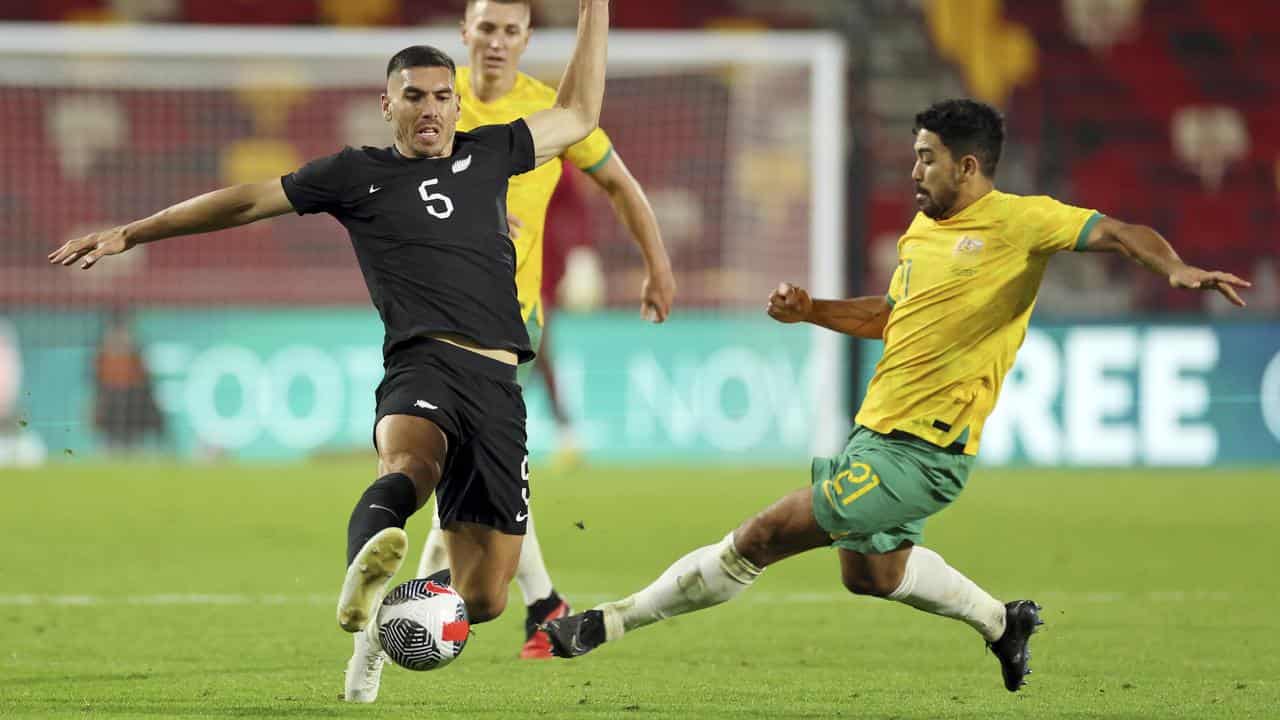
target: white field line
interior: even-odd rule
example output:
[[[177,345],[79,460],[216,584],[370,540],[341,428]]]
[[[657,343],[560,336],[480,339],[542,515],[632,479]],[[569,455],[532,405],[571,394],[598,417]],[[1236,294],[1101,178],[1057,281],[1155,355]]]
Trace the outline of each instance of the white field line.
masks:
[[[0,594],[0,606],[49,606],[72,607],[105,606],[237,606],[330,605],[336,601],[336,594],[229,594],[207,593],[165,593],[138,595],[58,595],[22,593],[18,594]],[[1020,594],[1048,605],[1067,603],[1103,604],[1130,601],[1154,603],[1170,603],[1227,601],[1237,597],[1236,593],[1215,591],[1158,591],[1138,592],[1116,591],[1046,591]],[[758,592],[745,594],[737,604],[763,604],[796,605],[837,603],[850,600],[852,595],[840,592],[789,593]],[[572,596],[578,606],[588,606],[618,598],[617,594],[579,593]]]

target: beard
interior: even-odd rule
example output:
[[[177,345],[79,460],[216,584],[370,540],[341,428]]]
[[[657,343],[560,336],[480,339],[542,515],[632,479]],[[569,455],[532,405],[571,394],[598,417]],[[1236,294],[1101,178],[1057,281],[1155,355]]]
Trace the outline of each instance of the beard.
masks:
[[[918,199],[917,203],[921,212],[927,217],[933,220],[945,219],[950,213],[955,204],[959,189],[953,188],[947,188],[930,191],[917,188],[917,192],[924,192],[923,199]]]
[[[396,138],[413,153],[413,157],[420,158],[438,157],[446,148],[452,144],[452,140],[447,137],[447,133],[442,129],[436,142],[432,143],[420,138],[414,130],[414,124],[408,124],[401,127],[396,133]]]

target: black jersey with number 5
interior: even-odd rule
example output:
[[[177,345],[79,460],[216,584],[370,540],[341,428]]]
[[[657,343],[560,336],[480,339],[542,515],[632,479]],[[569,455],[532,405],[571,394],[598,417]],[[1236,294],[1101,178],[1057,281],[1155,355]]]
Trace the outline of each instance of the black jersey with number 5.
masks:
[[[409,159],[392,148],[346,148],[336,154],[315,160],[282,178],[283,189],[298,214],[328,212],[347,228],[371,297],[385,325],[384,358],[410,340],[437,333],[458,334],[482,347],[511,350],[524,362],[534,357],[518,304],[515,280],[515,249],[507,231],[506,198],[509,177],[532,170],[536,162],[531,134],[523,119],[510,124],[487,126],[456,134],[450,157]]]

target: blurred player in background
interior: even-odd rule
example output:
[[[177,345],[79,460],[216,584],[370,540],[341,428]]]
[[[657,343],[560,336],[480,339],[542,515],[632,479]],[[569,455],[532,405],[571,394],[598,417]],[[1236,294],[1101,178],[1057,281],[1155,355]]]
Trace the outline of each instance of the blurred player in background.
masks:
[[[551,466],[560,470],[568,470],[579,466],[583,459],[571,411],[561,394],[556,359],[552,341],[552,319],[557,307],[567,306],[579,309],[594,308],[603,300],[604,280],[600,260],[591,235],[589,211],[580,180],[585,173],[567,172],[562,175],[549,203],[543,243],[542,315],[543,321],[537,360],[533,365],[534,372],[542,377],[548,406],[556,426],[553,452],[550,461]],[[572,272],[569,267],[572,258],[574,265]]]
[[[149,434],[163,444],[165,427],[164,418],[158,406],[152,386],[152,381],[141,349],[132,332],[128,315],[117,313],[110,317],[94,358],[94,376],[96,395],[94,404],[93,423],[108,451],[115,452],[131,451],[141,447]]]
[[[546,314],[542,298],[544,228],[547,209],[562,172],[561,159],[584,171],[609,197],[618,219],[627,227],[643,255],[648,273],[641,289],[641,316],[653,322],[663,322],[670,312],[676,287],[655,215],[640,184],[633,177],[603,130],[598,128],[585,139],[571,146],[561,157],[511,181],[507,197],[508,216],[517,253],[516,281],[520,306],[533,349],[538,351]],[[530,0],[470,0],[461,26],[463,39],[468,49],[470,66],[458,69],[458,90],[463,104],[459,130],[510,121],[553,105],[556,90],[519,71],[518,64],[530,41],[532,12]],[[551,658],[549,640],[537,628],[542,622],[569,614],[569,604],[554,590],[530,516],[515,580],[527,606],[525,643],[520,652],[522,658]],[[417,575],[423,578],[448,566],[450,561],[438,527],[438,516],[424,547]],[[521,385],[527,384],[533,366],[525,364],[518,375]],[[549,384],[554,382],[549,368],[544,368]],[[562,433],[561,440],[572,441]]]
[[[362,494],[348,521],[345,575],[336,612],[339,625],[354,636],[356,651],[346,674],[345,700],[371,703],[377,696],[383,655],[377,645],[376,608],[407,553],[406,520],[436,493],[450,555],[453,587],[464,597],[471,623],[490,621],[504,610],[526,531],[529,495],[524,402],[516,381],[517,364],[534,358],[516,294],[516,248],[509,235],[506,207],[507,180],[561,156],[597,128],[605,84],[608,0],[579,0],[577,45],[553,101],[502,122],[461,133],[457,127],[461,109],[453,60],[436,48],[415,45],[398,52],[388,63],[381,109],[394,134],[392,147],[349,149],[315,160],[279,179],[230,187],[193,198],[136,222],[69,241],[49,255],[49,262],[91,268],[101,259],[147,242],[241,225],[291,212],[329,212],[347,228],[372,299],[385,326],[384,377],[378,388],[374,440],[379,458],[379,478]]]
[[[768,314],[782,323],[807,322],[855,337],[884,340],[884,350],[844,452],[835,458],[814,458],[809,486],[791,493],[743,523],[720,542],[690,552],[639,593],[547,625],[557,656],[574,657],[659,620],[726,602],[751,585],[768,565],[814,548],[837,546],[843,583],[853,593],[888,598],[931,613],[963,621],[978,631],[999,661],[1006,689],[1018,691],[1029,671],[1029,638],[1040,621],[1038,605],[1026,599],[1003,604],[921,543],[925,519],[947,507],[963,490],[978,450],[983,427],[1026,332],[1049,256],[1068,250],[1118,253],[1136,260],[1178,288],[1216,290],[1236,306],[1245,305],[1234,288],[1250,285],[1231,274],[1186,265],[1161,235],[1149,227],[1128,224],[1042,196],[1024,197],[996,191],[993,182],[1004,139],[1004,119],[991,107],[968,99],[938,103],[917,115],[912,176],[919,213],[898,243],[899,264],[886,295],[843,300],[812,300],[803,289],[784,283],[769,297]]]

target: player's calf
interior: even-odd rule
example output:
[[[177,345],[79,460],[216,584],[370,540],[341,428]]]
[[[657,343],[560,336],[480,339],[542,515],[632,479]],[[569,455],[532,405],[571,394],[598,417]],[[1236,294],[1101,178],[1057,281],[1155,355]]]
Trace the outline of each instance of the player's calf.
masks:
[[[403,528],[407,520],[418,508],[418,494],[413,480],[405,473],[393,472],[382,475],[365,490],[353,509],[348,522],[347,563],[351,564],[370,538],[389,527]]]
[[[840,579],[850,593],[873,597],[890,597],[902,587],[902,581],[905,577],[910,554],[914,547],[909,545],[891,552],[875,553],[860,553],[842,549],[840,553]]]
[[[486,527],[472,526],[451,530],[450,549],[452,559],[452,587],[465,601],[471,625],[487,622],[499,617],[505,610],[509,594],[508,588],[518,559],[520,536],[503,534]]]
[[[876,578],[867,578],[863,577],[853,578],[842,578],[844,587],[852,594],[871,597],[888,598],[896,589],[900,583]]]

